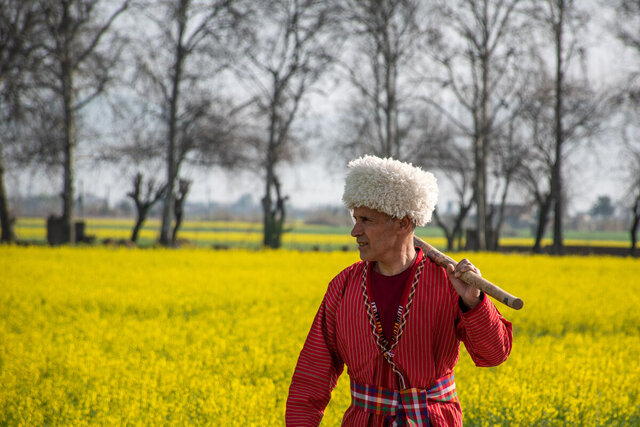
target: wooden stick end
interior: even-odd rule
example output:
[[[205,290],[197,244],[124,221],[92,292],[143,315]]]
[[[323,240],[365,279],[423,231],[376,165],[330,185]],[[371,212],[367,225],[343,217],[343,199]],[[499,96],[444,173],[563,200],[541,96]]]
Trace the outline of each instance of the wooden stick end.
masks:
[[[514,309],[517,310],[519,310],[523,308],[524,304],[524,302],[519,298],[515,298],[510,306]]]

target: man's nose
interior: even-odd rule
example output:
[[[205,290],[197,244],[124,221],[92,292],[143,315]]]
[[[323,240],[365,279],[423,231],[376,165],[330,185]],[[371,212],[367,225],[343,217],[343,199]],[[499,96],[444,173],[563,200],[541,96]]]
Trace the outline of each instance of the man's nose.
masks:
[[[357,237],[362,234],[362,229],[361,225],[357,222],[356,222],[353,227],[351,231],[351,236],[353,237]]]

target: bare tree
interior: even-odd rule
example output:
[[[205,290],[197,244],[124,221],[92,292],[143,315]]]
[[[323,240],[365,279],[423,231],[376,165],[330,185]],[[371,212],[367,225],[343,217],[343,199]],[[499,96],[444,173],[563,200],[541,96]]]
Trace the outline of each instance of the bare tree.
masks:
[[[490,153],[495,186],[494,197],[490,197],[491,202],[487,214],[489,226],[488,231],[489,236],[487,249],[498,250],[501,231],[504,222],[509,190],[518,183],[517,178],[519,172],[524,168],[524,164],[530,156],[531,149],[523,135],[522,122],[518,116],[523,113],[516,108],[513,115],[509,122],[494,138]]]
[[[624,85],[624,90],[613,98],[615,108],[619,111],[622,119],[619,125],[622,140],[624,144],[617,165],[620,169],[624,178],[625,189],[623,205],[631,212],[631,220],[629,225],[630,247],[629,252],[631,256],[640,256],[637,246],[638,234],[640,227],[640,129],[637,119],[640,114],[640,104],[639,89],[632,84],[632,86]],[[630,83],[637,83],[631,79]]]
[[[368,153],[384,157],[393,157],[406,160],[419,149],[426,149],[426,144],[418,128],[425,128],[419,117],[424,109],[419,103],[420,88],[417,64],[426,60],[421,47],[429,42],[434,33],[432,29],[433,21],[423,2],[416,0],[372,0],[360,1],[350,0],[338,3],[342,19],[342,31],[347,41],[339,67],[346,75],[354,94],[349,94],[347,106],[342,113],[343,118],[338,153],[352,157]]]
[[[443,231],[447,240],[447,250],[453,250],[457,239],[458,243],[457,250],[462,249],[460,243],[462,239],[463,225],[473,205],[473,162],[467,147],[459,142],[449,140],[441,144],[433,145],[428,160],[438,167],[454,189],[457,206],[453,213],[444,213],[438,208],[434,213],[434,219],[436,223]],[[424,159],[422,163],[428,163]]]
[[[542,252],[542,242],[550,216],[550,212],[553,205],[551,186],[551,178],[554,162],[554,140],[553,125],[554,121],[553,96],[553,84],[550,77],[545,77],[545,71],[541,70],[536,84],[532,87],[530,92],[523,94],[523,111],[520,117],[524,123],[524,137],[530,147],[529,155],[519,171],[516,178],[529,194],[537,207],[537,222],[533,252],[538,253]]]
[[[241,19],[241,13],[235,7],[238,2],[233,0],[204,1],[200,0],[164,0],[149,2],[143,2],[140,6],[141,19],[148,23],[148,32],[141,36],[144,49],[137,50],[135,54],[136,69],[134,83],[137,89],[137,105],[146,113],[149,120],[160,125],[163,130],[147,143],[152,147],[159,145],[164,146],[167,190],[164,194],[159,242],[168,246],[172,241],[171,229],[176,187],[183,163],[192,162],[200,165],[229,167],[242,159],[236,134],[239,125],[235,117],[239,109],[230,104],[219,89],[220,80],[234,45],[232,35]],[[148,103],[151,107],[141,107]]]
[[[137,243],[139,232],[148,215],[149,211],[155,203],[157,203],[163,196],[163,194],[166,190],[166,186],[161,185],[157,185],[153,179],[147,179],[146,191],[142,191],[144,177],[142,173],[138,171],[133,180],[133,190],[126,195],[132,199],[136,207],[137,216],[130,240],[134,243]]]
[[[624,128],[623,138],[626,146],[624,152],[626,161],[625,168],[628,174],[627,180],[628,186],[626,195],[631,202],[630,207],[632,217],[629,231],[631,244],[630,249],[631,255],[638,256],[637,242],[640,225],[640,148],[639,137],[640,129],[638,125],[640,114],[640,69],[636,68],[629,71],[623,78],[624,83],[620,87],[614,101],[617,106],[622,112]],[[640,57],[640,34],[637,29],[640,21],[640,2],[631,0],[610,0],[605,3],[614,7],[615,15],[614,34],[622,44],[635,53],[636,59]]]
[[[64,0],[57,2],[47,2],[44,9],[47,37],[44,44],[46,57],[41,65],[41,71],[38,75],[38,84],[41,90],[51,93],[43,97],[57,100],[61,114],[57,119],[63,137],[61,151],[63,175],[63,187],[62,196],[63,206],[62,215],[64,241],[75,242],[73,221],[74,217],[74,189],[75,153],[78,142],[77,128],[79,111],[104,92],[108,84],[112,81],[116,63],[122,50],[122,45],[113,39],[105,43],[115,21],[129,7],[129,1],[112,2],[89,0]]]
[[[4,178],[8,165],[18,165],[16,156],[20,150],[17,146],[21,139],[18,134],[18,123],[25,123],[25,97],[32,88],[32,81],[41,60],[44,24],[41,2],[34,0],[6,0],[0,10],[0,148],[0,227],[1,231],[0,242],[11,242],[15,240],[13,228],[13,217],[9,206]]]
[[[613,5],[616,16],[614,31],[616,37],[626,46],[631,48],[640,53],[640,34],[637,30],[637,25],[640,18],[640,3],[636,0],[606,0],[604,4]],[[640,73],[636,70],[631,73],[632,77],[637,79]]]
[[[556,105],[554,101],[556,96],[556,84],[541,61],[536,78],[529,90],[523,93],[521,101],[522,109],[519,118],[524,124],[520,135],[528,145],[526,162],[522,162],[516,173],[516,179],[530,194],[538,208],[538,217],[533,252],[542,252],[541,243],[556,200],[553,191],[553,183],[556,178],[553,170],[557,168],[558,156],[556,141]],[[599,132],[606,113],[604,106],[593,91],[583,85],[564,82],[563,103],[565,110],[563,117],[563,146],[560,152],[560,162],[565,162],[577,148]]]
[[[553,252],[560,255],[563,251],[563,224],[565,208],[563,181],[563,160],[568,131],[566,122],[566,115],[572,111],[567,104],[566,95],[569,90],[569,85],[575,85],[575,81],[571,84],[568,74],[573,62],[582,58],[585,50],[581,42],[581,37],[588,19],[588,15],[580,10],[578,3],[572,0],[547,0],[534,5],[531,9],[531,15],[536,22],[540,23],[542,32],[549,35],[551,40],[547,41],[552,47],[554,62],[553,71],[554,91],[554,154],[551,175],[551,197],[554,209],[553,234]],[[583,79],[580,86],[587,86],[587,81]]]
[[[273,248],[280,247],[286,213],[287,197],[283,191],[278,169],[282,163],[296,158],[301,145],[295,134],[294,123],[300,114],[303,100],[314,88],[333,60],[330,49],[336,46],[326,30],[333,23],[332,8],[328,2],[317,0],[272,0],[255,3],[253,11],[254,22],[253,47],[247,54],[247,60],[238,70],[241,80],[249,83],[250,90],[254,95],[256,120],[262,127],[259,150],[261,168],[264,172],[264,195],[262,199],[264,230],[263,245]]]
[[[474,160],[474,192],[478,249],[486,249],[490,241],[487,231],[490,225],[487,217],[488,207],[488,166],[492,140],[511,115],[508,109],[523,83],[524,74],[521,69],[525,61],[520,60],[525,53],[523,39],[527,25],[519,7],[524,2],[520,0],[497,1],[493,0],[460,0],[452,2],[439,1],[439,8],[445,26],[440,44],[433,44],[432,55],[441,64],[444,74],[437,84],[449,91],[456,103],[444,104],[429,100],[435,107],[440,108],[461,135],[466,136],[471,143]],[[456,113],[461,107],[463,114]]]

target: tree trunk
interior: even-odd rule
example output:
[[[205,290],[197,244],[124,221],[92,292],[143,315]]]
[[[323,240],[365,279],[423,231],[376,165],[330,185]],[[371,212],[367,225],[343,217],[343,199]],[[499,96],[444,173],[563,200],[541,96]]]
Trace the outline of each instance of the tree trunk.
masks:
[[[280,183],[277,178],[274,182],[276,193],[276,199],[275,222],[277,235],[276,242],[278,248],[281,247],[283,232],[284,234],[284,225],[286,217],[286,208],[285,203],[288,197],[282,195]]]
[[[178,193],[174,201],[174,205],[175,223],[173,228],[172,237],[172,244],[176,245],[178,232],[182,223],[184,215],[184,206],[189,189],[190,189],[191,181],[184,179],[180,179]]]
[[[285,204],[287,197],[282,197],[280,183],[275,174],[270,172],[265,195],[263,199],[264,229],[264,237],[263,242],[264,246],[274,249],[281,248],[282,236],[284,229],[284,224],[286,217],[286,208]],[[271,186],[273,185],[275,191],[276,201],[272,200]]]
[[[271,101],[269,115],[269,136],[267,148],[266,165],[265,194],[262,200],[263,208],[263,246],[275,249],[280,247],[280,242],[276,216],[278,200],[275,201],[276,207],[272,198],[272,185],[279,193],[279,186],[275,171],[277,160],[277,153],[279,142],[284,140],[283,135],[279,135],[276,129],[280,119],[278,112],[278,108],[281,103],[280,91],[281,85],[278,75],[273,73],[273,97]]]
[[[392,59],[388,58],[386,51],[382,54],[385,56],[385,81],[386,103],[385,108],[386,145],[386,156],[399,156],[399,147],[397,135],[397,124],[395,120],[396,103],[395,88],[395,65]]]
[[[171,225],[173,221],[172,209],[171,208],[174,202],[174,197],[172,191],[168,191],[163,201],[162,218],[161,229],[160,231],[159,242],[161,245],[168,246],[170,243],[170,239]],[[170,178],[173,172],[173,167],[168,167],[167,175],[169,183],[169,185],[172,185],[174,181]]]
[[[486,97],[485,88],[483,88],[480,116],[476,121],[476,134],[474,146],[475,178],[474,181],[474,189],[476,204],[477,250],[483,250],[487,249],[487,225],[488,221],[487,212],[487,189],[486,156],[488,139],[487,130],[487,105],[488,101]]]
[[[131,242],[136,243],[138,239],[139,235],[139,231],[142,227],[142,225],[146,219],[147,213],[145,209],[139,208],[138,207],[137,219],[131,235]]]
[[[146,219],[151,208],[163,195],[166,187],[162,186],[156,189],[152,180],[149,180],[147,184],[147,190],[146,195],[143,195],[141,189],[143,181],[143,176],[141,173],[137,173],[133,181],[133,190],[126,195],[134,201],[137,212],[137,217],[136,222],[132,231],[131,242],[136,243],[139,236],[139,232],[142,227],[142,225]]]
[[[265,195],[262,199],[263,211],[263,246],[268,247],[272,247],[273,219],[271,216],[271,207],[270,184],[267,179],[267,190]]]
[[[453,233],[441,219],[436,210],[433,211],[433,216],[437,224],[443,231],[445,235],[447,242],[447,251],[452,251],[454,244],[456,235]]]
[[[535,241],[533,248],[533,253],[542,253],[542,248],[541,244],[544,236],[546,227],[548,220],[549,211],[551,206],[552,199],[550,193],[545,196],[538,197],[538,206],[539,210],[538,215],[538,220],[536,232]]]
[[[447,235],[446,233],[447,247],[447,251],[453,251],[454,249],[455,242],[456,238],[456,235],[452,233],[448,233]]]
[[[453,235],[458,237],[459,241],[458,246],[459,251],[461,248],[461,241],[463,224],[472,206],[472,199],[466,204],[460,202],[460,209],[458,214],[456,217],[454,224]]]
[[[480,134],[476,141],[475,153],[476,171],[476,188],[477,226],[478,250],[486,250],[489,246],[490,237],[489,228],[489,219],[487,216],[487,160],[489,148],[489,136],[490,132],[489,115],[489,71],[490,56],[489,47],[489,41],[485,30],[483,37],[483,41],[480,58],[481,64],[481,79],[480,108],[479,127],[475,130]],[[488,6],[488,2],[484,1],[483,6],[482,18],[484,23],[489,23]]]
[[[262,199],[263,211],[263,245],[266,247],[276,248],[277,246],[274,237],[274,218],[272,212],[272,196],[271,189],[274,178],[274,172],[273,170],[275,161],[273,158],[272,150],[273,140],[273,122],[270,127],[270,141],[267,156],[267,160],[265,184],[265,194]]]
[[[639,255],[636,247],[637,243],[637,235],[638,229],[640,225],[640,192],[639,192],[634,202],[633,210],[633,218],[630,230],[631,245],[630,250],[630,254],[635,257]]]
[[[63,225],[63,241],[70,243],[75,243],[74,210],[74,158],[76,143],[75,120],[74,90],[73,67],[70,56],[70,45],[64,52],[68,55],[62,62],[62,76],[64,115],[64,137],[63,170],[64,170],[62,199],[63,199],[63,211],[62,215]],[[69,25],[66,22],[62,25]]]
[[[0,242],[9,243],[15,241],[15,235],[13,229],[13,224],[8,203],[4,181],[4,165],[2,151],[0,148],[0,226],[2,231],[1,234]]]
[[[563,48],[563,36],[564,0],[558,1],[558,18],[555,30],[556,44],[556,71],[555,94],[555,160],[552,172],[552,183],[551,190],[554,203],[553,251],[553,253],[559,255],[564,252],[563,243],[563,221],[564,205],[562,185],[562,148],[564,136],[562,124],[563,112],[563,60],[562,56]]]
[[[474,150],[475,166],[475,172],[474,189],[476,205],[476,215],[477,241],[477,245],[476,250],[482,250],[486,249],[486,224],[487,220],[486,197],[486,163],[483,155],[485,142],[483,134],[476,138]]]
[[[61,195],[63,204],[62,215],[62,243],[75,243],[74,210],[74,154],[76,142],[75,127],[74,69],[71,40],[70,34],[74,31],[71,27],[69,5],[64,3],[59,30],[63,38],[63,43],[60,61],[60,74],[62,89],[62,96],[64,120],[63,127],[64,136],[63,159],[63,190]]]
[[[484,147],[486,143],[484,135],[480,135],[476,140],[474,153],[475,161],[475,176],[474,189],[476,205],[476,215],[477,241],[477,250],[486,250],[486,231],[487,217],[486,194],[486,162],[484,154]]]
[[[487,214],[486,243],[486,250],[494,250],[493,243],[495,232],[493,225],[496,214],[496,210],[497,208],[494,204],[490,204],[488,210]]]
[[[437,211],[434,211],[434,217],[439,226],[442,228],[447,240],[447,250],[450,251],[454,250],[454,244],[457,236],[458,240],[458,250],[461,246],[462,226],[467,215],[471,208],[473,202],[472,198],[468,203],[460,202],[459,210],[454,219],[454,223],[452,228],[450,231],[437,214]]]
[[[180,16],[178,22],[178,43],[175,55],[174,72],[172,84],[172,89],[170,101],[168,122],[167,173],[167,189],[163,203],[161,230],[159,238],[159,244],[166,246],[170,244],[171,225],[173,220],[172,214],[174,205],[174,193],[175,181],[178,175],[180,159],[176,158],[176,130],[178,111],[178,102],[180,95],[180,81],[181,83],[185,54],[185,49],[182,43],[186,27],[188,1],[182,0],[179,12]]]
[[[499,247],[499,241],[501,232],[501,228],[503,224],[504,220],[504,216],[506,201],[510,184],[510,178],[508,175],[505,179],[505,187],[502,194],[499,208],[498,209],[498,216],[495,228],[492,228],[491,237],[492,237],[489,248],[492,250],[497,251]]]
[[[172,233],[172,244],[176,245],[178,232],[183,220],[183,210],[182,206],[179,208],[176,207],[175,216],[175,221]],[[176,200],[174,200],[174,204],[176,205],[180,204],[181,206],[183,202],[179,202],[176,198]]]
[[[563,226],[562,222],[563,218],[563,201],[562,186],[560,174],[560,160],[558,160],[554,166],[552,174],[552,180],[553,182],[552,189],[554,204],[553,240],[552,250],[554,254],[560,255],[564,252],[563,237]]]

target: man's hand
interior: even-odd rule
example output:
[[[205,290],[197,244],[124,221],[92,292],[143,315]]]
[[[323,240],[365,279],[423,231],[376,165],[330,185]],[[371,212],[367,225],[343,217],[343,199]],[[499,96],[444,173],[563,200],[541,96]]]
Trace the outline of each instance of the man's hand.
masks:
[[[463,272],[471,271],[481,276],[480,270],[473,265],[469,260],[465,258],[459,262],[455,268],[450,263],[447,267],[447,274],[453,286],[462,299],[463,303],[471,310],[481,302],[480,297],[481,291],[473,286],[466,283],[459,278]]]

